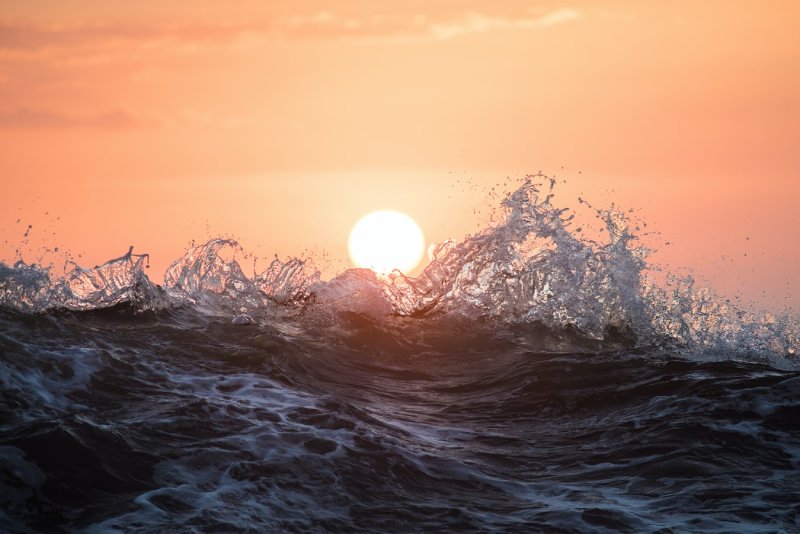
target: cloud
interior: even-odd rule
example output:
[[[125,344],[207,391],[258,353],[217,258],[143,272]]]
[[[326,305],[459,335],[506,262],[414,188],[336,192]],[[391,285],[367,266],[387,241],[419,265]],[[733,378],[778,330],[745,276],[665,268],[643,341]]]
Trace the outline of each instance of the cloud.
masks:
[[[579,12],[573,9],[562,9],[540,15],[511,17],[505,16],[493,16],[476,13],[470,13],[459,19],[449,22],[434,23],[429,26],[429,30],[435,37],[447,39],[467,34],[482,33],[499,30],[508,29],[527,30],[552,26],[576,19],[581,16]]]
[[[433,17],[422,14],[388,17],[377,14],[369,16],[356,17],[339,15],[326,11],[321,11],[306,15],[297,15],[276,21],[273,30],[286,37],[349,38],[369,37],[373,38],[388,37],[405,37],[449,39],[463,35],[502,30],[527,30],[547,27],[567,22],[581,17],[581,13],[573,9],[558,9],[550,12],[494,15],[477,12],[470,12]]]
[[[488,14],[475,11],[432,15],[421,14],[385,15],[380,13],[349,15],[323,11],[279,17],[262,23],[235,24],[133,25],[120,23],[28,26],[0,23],[0,50],[12,55],[40,53],[49,50],[66,50],[113,45],[135,44],[149,46],[159,42],[167,46],[251,42],[274,38],[296,38],[319,39],[344,38],[428,38],[447,39],[463,35],[503,30],[529,30],[557,25],[579,18],[583,15],[575,9],[559,9],[554,11],[533,13]]]
[[[0,23],[0,50],[24,50],[29,52],[52,48],[73,48],[91,45],[133,42],[149,43],[160,40],[169,40],[198,42],[231,38],[246,30],[240,26],[219,25],[215,24],[175,26],[113,24],[79,24],[67,26],[57,25],[29,26]]]
[[[31,26],[4,24],[0,23],[0,50],[22,50],[30,52],[38,51],[44,48],[69,48],[88,43],[95,43],[113,39],[127,39],[142,38],[141,32],[131,32],[129,27],[115,26],[82,25],[69,27],[53,26]]]
[[[82,128],[110,130],[125,130],[144,126],[141,122],[126,112],[119,110],[114,110],[86,117],[72,116],[50,111],[27,108],[18,108],[10,111],[0,111],[0,128],[9,129],[59,129]]]

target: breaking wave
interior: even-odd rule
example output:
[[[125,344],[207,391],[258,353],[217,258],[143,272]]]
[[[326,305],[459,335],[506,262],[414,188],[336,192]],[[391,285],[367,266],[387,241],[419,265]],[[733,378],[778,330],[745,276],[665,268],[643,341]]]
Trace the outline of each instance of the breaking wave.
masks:
[[[611,340],[631,348],[669,347],[689,354],[714,353],[792,364],[800,341],[800,326],[792,315],[752,311],[695,284],[691,277],[671,277],[662,285],[648,278],[647,248],[640,244],[624,213],[610,209],[595,211],[605,224],[608,238],[604,243],[589,239],[574,224],[574,213],[553,204],[555,180],[540,174],[527,177],[522,185],[502,201],[503,214],[500,221],[459,242],[449,241],[436,245],[429,265],[414,279],[397,271],[383,276],[366,269],[349,269],[330,280],[323,280],[311,260],[274,260],[262,273],[248,277],[235,257],[244,253],[232,239],[214,239],[189,249],[166,270],[163,287],[152,283],[143,271],[149,256],[129,253],[93,268],[75,267],[62,278],[52,279],[48,268],[19,261],[12,266],[0,264],[0,305],[26,312],[41,313],[53,310],[97,310],[127,303],[140,311],[190,305],[211,314],[228,315],[234,324],[254,323],[278,316],[330,322],[340,313],[355,313],[375,318],[406,317],[415,319],[453,317],[491,322],[505,327],[529,325],[568,334],[579,340],[601,343]]]

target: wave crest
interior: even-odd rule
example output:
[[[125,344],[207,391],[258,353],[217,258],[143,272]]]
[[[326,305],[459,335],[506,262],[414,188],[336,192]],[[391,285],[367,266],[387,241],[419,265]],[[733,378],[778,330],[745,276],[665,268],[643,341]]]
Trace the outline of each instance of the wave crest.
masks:
[[[48,269],[19,262],[10,267],[0,263],[0,305],[27,312],[42,312],[53,309],[90,310],[131,302],[137,310],[189,304],[214,315],[231,315],[236,324],[250,324],[268,311],[301,314],[311,320],[334,320],[338,313],[356,313],[379,319],[388,316],[423,318],[454,316],[512,326],[537,325],[556,331],[567,330],[589,340],[626,339],[629,345],[786,356],[795,354],[800,340],[800,328],[795,318],[746,311],[704,288],[697,288],[692,279],[673,277],[660,286],[648,277],[647,248],[639,244],[624,213],[611,209],[593,211],[604,223],[609,238],[603,244],[584,237],[580,228],[574,228],[574,212],[553,205],[555,180],[541,174],[528,176],[518,189],[502,200],[502,220],[461,241],[447,241],[436,246],[431,262],[416,279],[397,272],[380,276],[366,269],[350,269],[325,282],[311,263],[293,257],[285,262],[276,258],[263,273],[248,277],[236,259],[242,248],[231,239],[216,239],[190,248],[166,270],[163,289],[149,281],[142,268],[148,256],[129,253],[90,270],[75,266],[66,276],[53,282]]]
[[[85,268],[75,265],[63,278],[53,281],[50,276],[50,269],[33,264],[29,265],[20,260],[10,267],[0,263],[0,305],[26,312],[39,313],[54,309],[64,309],[82,311],[111,307],[127,302],[141,309],[150,308],[158,304],[162,294],[158,286],[152,284],[144,272],[144,267],[149,258],[147,254],[134,254],[131,246],[126,254],[93,268]]]
[[[538,175],[527,178],[524,184],[503,201],[506,213],[502,222],[458,243],[447,242],[437,248],[432,262],[416,280],[395,276],[394,286],[398,312],[410,315],[426,312],[454,313],[499,318],[511,322],[538,322],[553,328],[570,327],[591,338],[602,339],[609,328],[638,325],[642,307],[639,274],[644,265],[643,250],[629,247],[632,237],[623,225],[624,221],[608,212],[607,224],[614,239],[607,245],[599,247],[570,230],[573,214],[552,205],[554,180]],[[543,184],[535,179],[546,179],[547,194],[542,195]]]

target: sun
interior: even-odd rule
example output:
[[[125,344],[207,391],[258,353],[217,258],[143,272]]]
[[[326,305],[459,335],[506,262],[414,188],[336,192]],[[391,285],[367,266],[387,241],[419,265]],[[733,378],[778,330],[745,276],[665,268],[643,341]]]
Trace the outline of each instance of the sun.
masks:
[[[396,269],[406,274],[414,269],[419,263],[424,253],[425,239],[421,228],[411,217],[399,211],[384,210],[370,213],[361,218],[353,227],[348,237],[348,249],[351,259],[356,266],[371,269],[377,273],[386,274]]]

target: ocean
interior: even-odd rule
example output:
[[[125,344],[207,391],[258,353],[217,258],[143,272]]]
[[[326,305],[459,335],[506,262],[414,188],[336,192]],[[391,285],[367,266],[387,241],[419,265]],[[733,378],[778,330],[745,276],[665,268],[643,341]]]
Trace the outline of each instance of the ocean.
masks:
[[[231,239],[216,239],[190,248],[168,268],[162,285],[153,284],[144,273],[148,257],[130,252],[95,268],[75,268],[59,278],[51,268],[23,262],[0,264],[0,531],[9,532],[800,532],[800,328],[795,317],[746,309],[685,278],[650,279],[645,251],[623,213],[597,210],[607,232],[605,242],[586,238],[569,211],[552,205],[553,181],[541,175],[530,177],[502,201],[503,219],[462,241],[439,244],[429,266],[416,278],[352,268],[324,281],[310,261],[275,259],[263,273],[247,276],[236,256],[239,246]]]

